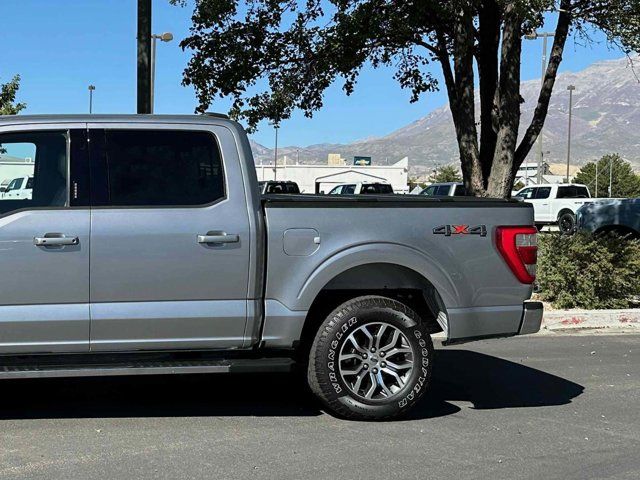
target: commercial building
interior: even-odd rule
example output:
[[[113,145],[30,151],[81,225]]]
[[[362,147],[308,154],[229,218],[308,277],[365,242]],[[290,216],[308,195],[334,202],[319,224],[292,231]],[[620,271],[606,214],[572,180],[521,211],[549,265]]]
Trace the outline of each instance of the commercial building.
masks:
[[[343,164],[325,165],[294,165],[278,164],[277,169],[272,165],[256,165],[257,176],[259,181],[274,180],[284,180],[296,182],[303,193],[328,193],[333,186],[343,183],[368,182],[381,182],[391,184],[395,193],[408,193],[408,156],[392,165],[347,165]]]

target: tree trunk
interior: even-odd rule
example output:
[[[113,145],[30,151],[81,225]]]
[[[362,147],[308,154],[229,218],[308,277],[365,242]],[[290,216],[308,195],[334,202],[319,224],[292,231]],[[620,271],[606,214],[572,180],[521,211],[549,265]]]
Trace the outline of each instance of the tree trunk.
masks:
[[[495,149],[491,164],[490,174],[487,180],[486,196],[509,198],[513,182],[513,168],[520,117],[520,83],[521,33],[521,18],[514,12],[515,8],[511,5],[506,8],[503,28],[500,67],[500,77],[497,94],[498,102],[498,128]]]
[[[452,111],[461,160],[461,167],[466,188],[471,193],[479,196],[484,194],[484,185],[478,145],[478,136],[475,122],[474,73],[473,67],[474,55],[474,38],[473,17],[469,11],[465,9],[456,25],[453,41],[453,60],[455,77],[456,107]]]

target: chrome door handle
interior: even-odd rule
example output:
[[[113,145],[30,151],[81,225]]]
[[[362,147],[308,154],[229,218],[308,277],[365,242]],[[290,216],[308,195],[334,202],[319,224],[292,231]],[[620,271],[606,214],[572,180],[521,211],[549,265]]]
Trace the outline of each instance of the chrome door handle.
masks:
[[[227,234],[223,232],[218,233],[209,233],[205,235],[197,235],[197,242],[201,244],[214,244],[239,243],[239,235],[235,234]]]
[[[34,237],[34,245],[39,246],[53,246],[76,245],[80,243],[78,237],[52,236],[45,236],[43,237]]]

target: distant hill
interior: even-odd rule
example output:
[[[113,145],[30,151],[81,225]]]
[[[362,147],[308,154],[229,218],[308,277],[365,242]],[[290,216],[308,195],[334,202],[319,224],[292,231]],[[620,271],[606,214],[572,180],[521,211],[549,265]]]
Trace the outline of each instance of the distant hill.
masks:
[[[635,59],[635,68],[631,68],[627,57],[616,60],[598,62],[579,72],[567,72],[558,76],[544,128],[544,150],[551,152],[544,157],[551,163],[560,163],[566,160],[568,112],[568,98],[567,85],[572,84],[576,86],[573,97],[572,162],[580,164],[608,153],[617,152],[636,166],[640,166],[640,58]],[[383,137],[372,138],[348,144],[321,144],[304,147],[279,147],[279,156],[286,155],[295,161],[297,149],[304,163],[326,163],[327,153],[339,153],[348,160],[355,155],[371,156],[375,164],[390,164],[405,156],[409,157],[411,167],[432,167],[437,164],[458,163],[458,154],[451,114],[448,105],[435,110],[428,115]],[[521,92],[523,97],[521,135],[532,117],[539,88],[539,81],[533,80],[522,83]],[[273,160],[274,151],[252,141],[252,146],[256,162]],[[533,162],[536,151],[535,146],[528,158]]]

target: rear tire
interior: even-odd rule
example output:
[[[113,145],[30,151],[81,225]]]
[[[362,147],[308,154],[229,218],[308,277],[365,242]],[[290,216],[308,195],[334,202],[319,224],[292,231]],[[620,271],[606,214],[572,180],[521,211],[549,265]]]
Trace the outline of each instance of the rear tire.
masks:
[[[400,302],[380,296],[364,296],[347,301],[334,310],[321,325],[311,348],[307,375],[310,388],[314,393],[331,412],[343,418],[363,420],[378,420],[395,418],[409,411],[426,392],[431,377],[434,348],[426,326],[415,312]]]
[[[570,212],[565,212],[559,216],[558,220],[558,224],[560,232],[565,235],[573,235],[575,226],[576,222],[576,219],[574,214]]]

